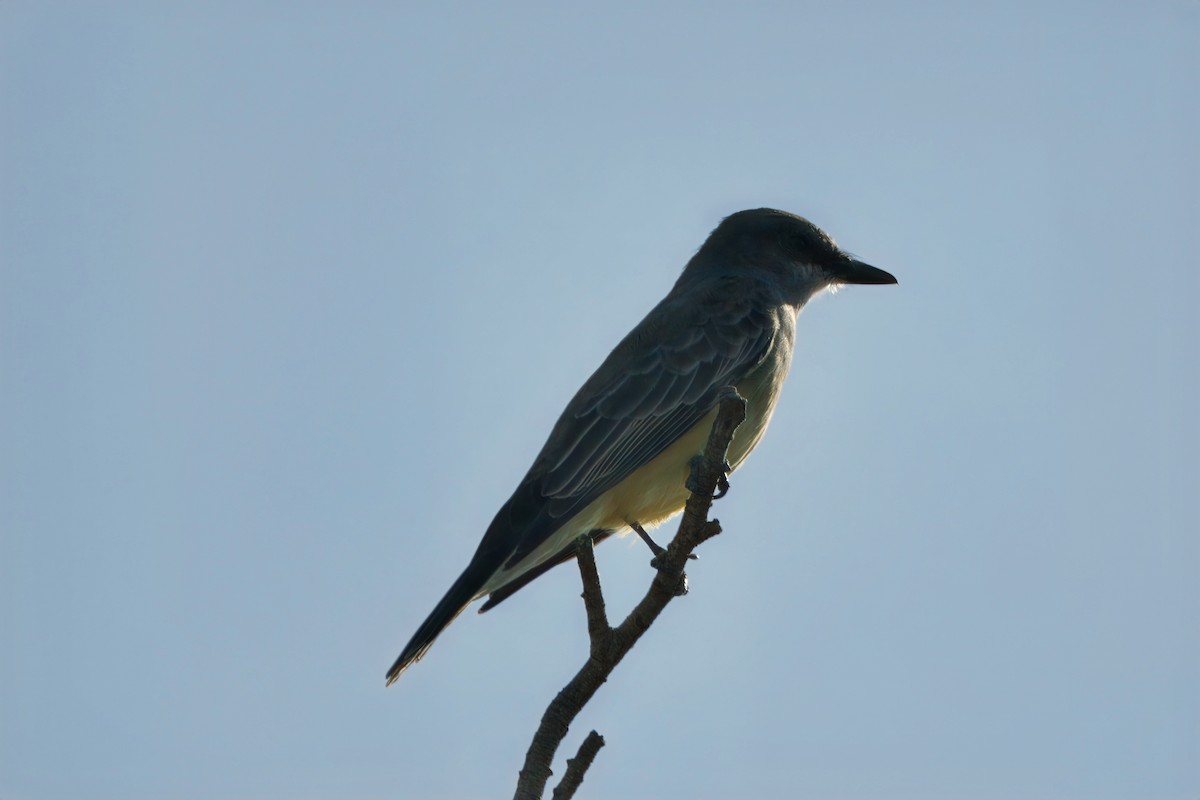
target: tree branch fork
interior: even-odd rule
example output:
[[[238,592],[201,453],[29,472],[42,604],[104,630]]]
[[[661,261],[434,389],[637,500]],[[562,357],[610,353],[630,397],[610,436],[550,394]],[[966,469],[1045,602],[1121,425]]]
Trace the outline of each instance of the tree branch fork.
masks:
[[[707,519],[713,502],[728,490],[726,456],[735,431],[746,417],[746,401],[731,387],[724,388],[720,396],[716,416],[703,454],[693,460],[688,486],[689,494],[678,530],[663,553],[654,559],[657,571],[645,596],[616,628],[610,626],[590,536],[581,536],[576,546],[590,644],[588,660],[547,707],[531,743],[518,782],[513,800],[540,800],[552,774],[551,763],[572,722],[620,662],[671,600],[687,592],[684,568],[698,546],[721,532],[719,521]],[[565,775],[553,793],[554,800],[570,800],[605,740],[595,731],[589,732],[575,757],[568,760]]]

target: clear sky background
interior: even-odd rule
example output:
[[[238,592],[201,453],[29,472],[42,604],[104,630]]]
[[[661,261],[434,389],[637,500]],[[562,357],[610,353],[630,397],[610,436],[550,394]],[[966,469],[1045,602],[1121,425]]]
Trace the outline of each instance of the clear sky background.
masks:
[[[462,567],[578,385],[656,301],[722,215],[770,205],[808,216],[854,254],[899,276],[898,287],[854,287],[816,299],[801,316],[797,359],[770,432],[716,508],[726,533],[702,547],[688,598],[674,604],[582,715],[563,749],[572,752],[590,727],[608,737],[581,798],[1198,798],[1200,794],[1200,283],[1200,5],[1178,2],[628,4],[603,10],[556,4],[2,3],[0,13],[0,798],[476,798],[508,796],[542,709],[586,657],[584,620],[575,568],[556,570],[486,617],[465,614],[394,688],[384,689],[385,668]],[[598,551],[612,614],[627,610],[652,578],[641,543],[622,539]]]

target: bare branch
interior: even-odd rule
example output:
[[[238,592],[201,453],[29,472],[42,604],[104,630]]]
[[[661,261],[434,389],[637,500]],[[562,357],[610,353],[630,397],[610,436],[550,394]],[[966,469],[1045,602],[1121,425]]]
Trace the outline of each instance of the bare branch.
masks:
[[[550,766],[556,751],[577,715],[605,681],[616,666],[674,597],[685,580],[684,568],[695,547],[721,531],[719,522],[707,518],[715,495],[728,489],[725,476],[729,469],[726,455],[735,430],[746,417],[746,401],[731,387],[726,387],[721,396],[716,417],[703,456],[693,461],[688,487],[691,492],[677,533],[658,560],[658,571],[645,596],[615,630],[609,627],[590,538],[584,536],[577,549],[588,621],[590,648],[589,659],[548,706],[528,751],[513,800],[540,800],[552,771]]]
[[[604,738],[593,729],[581,744],[576,757],[567,761],[567,769],[560,783],[554,790],[552,796],[553,800],[570,800],[582,783],[586,771],[590,767],[598,752],[605,744]]]
[[[605,603],[595,560],[593,540],[587,536],[581,536],[577,542],[576,553],[583,584],[582,597],[584,601],[587,618],[591,657],[603,660],[611,644],[613,631],[608,622]]]

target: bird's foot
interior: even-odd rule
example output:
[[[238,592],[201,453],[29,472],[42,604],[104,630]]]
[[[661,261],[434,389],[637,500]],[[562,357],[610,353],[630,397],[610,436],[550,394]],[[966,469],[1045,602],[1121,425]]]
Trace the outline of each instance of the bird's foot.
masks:
[[[658,569],[663,569],[662,557],[666,554],[667,550],[656,543],[640,524],[636,522],[629,522],[630,526],[648,546],[654,555],[650,565]],[[699,557],[693,553],[688,556],[690,560],[694,560]]]
[[[656,543],[638,522],[629,522],[630,526],[648,546],[654,555],[650,563],[652,567],[660,572],[669,572],[665,562],[666,549]],[[675,596],[682,596],[688,593],[688,581],[686,573],[680,572],[678,576],[678,583],[674,592]],[[697,555],[693,553],[687,557],[691,560],[697,559]]]
[[[730,487],[728,476],[732,470],[732,468],[728,461],[724,461],[722,465],[722,472],[719,476],[717,481],[716,490],[713,496],[714,500],[724,497],[727,493]]]
[[[698,474],[703,461],[702,456],[698,455],[689,460],[690,471],[686,483],[686,488],[694,494],[701,494],[703,490]],[[717,481],[716,490],[712,496],[714,500],[722,498],[728,492],[730,485],[727,477],[733,469],[727,460],[722,462],[722,472]]]
[[[655,562],[666,552],[666,549],[657,544],[639,523],[635,521],[629,523],[630,527],[634,530],[650,549],[654,555]]]

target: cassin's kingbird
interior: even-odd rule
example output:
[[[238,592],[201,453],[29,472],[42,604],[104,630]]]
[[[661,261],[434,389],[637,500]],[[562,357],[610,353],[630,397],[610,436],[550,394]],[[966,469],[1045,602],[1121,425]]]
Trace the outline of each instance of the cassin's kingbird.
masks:
[[[715,416],[720,389],[732,385],[747,401],[747,415],[728,451],[728,462],[735,469],[763,436],[791,362],[797,313],[818,291],[840,284],[893,284],[894,276],[844,254],[829,236],[803,218],[772,209],[741,210],[723,220],[688,263],[670,292],[618,345],[570,401],[528,473],[492,521],[469,564],[408,643],[386,675],[389,686],[408,666],[422,657],[442,630],[474,600],[489,595],[481,611],[488,610],[551,568],[574,557],[577,537],[588,533],[597,542],[615,533],[659,523],[683,509],[690,460],[703,451]]]

